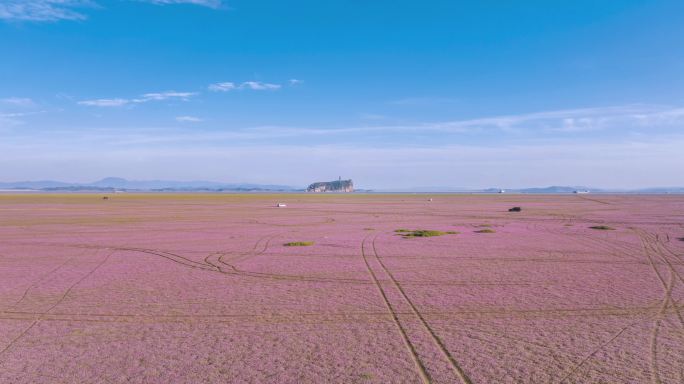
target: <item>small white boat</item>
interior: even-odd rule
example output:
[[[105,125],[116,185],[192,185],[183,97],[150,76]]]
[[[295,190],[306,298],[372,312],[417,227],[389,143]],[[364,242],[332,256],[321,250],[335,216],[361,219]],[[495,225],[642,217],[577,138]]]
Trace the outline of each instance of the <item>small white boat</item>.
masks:
[[[276,207],[286,207],[288,206],[284,203],[278,203],[277,202]]]

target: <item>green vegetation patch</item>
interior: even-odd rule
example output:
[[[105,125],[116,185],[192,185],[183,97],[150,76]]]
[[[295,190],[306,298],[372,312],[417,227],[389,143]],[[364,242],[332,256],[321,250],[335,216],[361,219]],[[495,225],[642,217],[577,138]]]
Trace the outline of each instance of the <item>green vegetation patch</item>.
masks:
[[[589,227],[592,229],[599,230],[614,230],[614,228],[604,225],[599,225],[595,226],[593,226]]]
[[[312,241],[299,241],[295,242],[289,242],[282,245],[286,246],[310,246],[314,245],[314,242]]]
[[[477,233],[495,233],[495,231],[491,229],[484,229],[475,231]]]
[[[457,234],[460,232],[452,231],[448,231],[446,232],[434,230],[414,230],[400,229],[395,231],[404,238],[425,237],[429,237],[440,236],[450,234]]]

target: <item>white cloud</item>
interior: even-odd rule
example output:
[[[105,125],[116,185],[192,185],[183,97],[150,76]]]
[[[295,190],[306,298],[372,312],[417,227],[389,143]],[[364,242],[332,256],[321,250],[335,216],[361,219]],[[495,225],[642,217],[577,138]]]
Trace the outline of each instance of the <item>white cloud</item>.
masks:
[[[119,107],[132,104],[138,104],[153,101],[161,101],[173,99],[175,100],[188,101],[190,98],[198,94],[194,92],[184,92],[166,91],[168,92],[150,93],[143,94],[140,98],[127,99],[121,98],[101,99],[85,100],[77,102],[79,105],[103,107]]]
[[[46,112],[47,111],[33,111],[31,112],[24,112],[6,113],[0,112],[0,127],[7,127],[19,125],[24,124],[23,118],[29,116],[39,114]]]
[[[262,90],[276,90],[281,88],[281,85],[268,83],[264,83],[255,81],[246,81],[248,82],[244,82],[240,85],[241,89]]]
[[[11,98],[6,98],[0,99],[0,103],[13,106],[20,107],[31,107],[35,106],[35,102],[31,99],[29,98],[13,97],[9,97]]]
[[[8,127],[18,125],[24,123],[20,120],[16,118],[23,116],[21,114],[9,113],[0,113],[0,128]]]
[[[145,2],[158,5],[183,4],[189,4],[207,7],[215,9],[221,8],[223,4],[223,0],[139,0],[137,1]]]
[[[282,86],[278,84],[266,83],[255,81],[247,81],[237,85],[232,82],[224,82],[216,83],[209,85],[208,90],[216,92],[224,92],[236,90],[242,90],[246,89],[251,90],[279,90]]]
[[[135,102],[160,101],[162,100],[175,99],[187,100],[191,97],[198,94],[194,92],[184,92],[166,91],[168,92],[154,93],[149,93],[142,95],[142,99],[134,99]]]
[[[303,81],[298,79],[293,79],[295,78],[288,80],[288,82],[291,86],[295,86],[303,83]]]
[[[425,124],[424,129],[437,130],[447,132],[469,132],[488,129],[497,129],[511,133],[519,133],[530,131],[563,132],[569,133],[583,131],[591,131],[611,129],[623,129],[662,126],[667,126],[684,123],[684,108],[668,106],[636,104],[618,106],[570,109],[538,112],[442,122]]]
[[[79,101],[78,104],[87,106],[110,107],[116,107],[123,106],[129,104],[131,100],[119,98],[113,99],[99,99]]]
[[[98,3],[92,0],[0,0],[0,20],[44,22],[50,22],[62,20],[85,20],[87,17],[80,9],[98,7]],[[191,4],[216,9],[223,8],[223,0],[136,0],[136,1],[159,5],[184,4]]]
[[[175,118],[177,120],[175,121],[182,122],[195,123],[205,121],[202,119],[197,117],[191,116],[179,116]]]
[[[47,21],[70,20],[82,20],[87,17],[75,9],[87,6],[95,6],[94,2],[87,0],[0,0],[0,19],[6,20],[25,21]]]
[[[209,85],[208,89],[211,91],[218,92],[224,92],[233,90],[237,89],[237,86],[232,82],[220,82],[222,83],[217,83]]]

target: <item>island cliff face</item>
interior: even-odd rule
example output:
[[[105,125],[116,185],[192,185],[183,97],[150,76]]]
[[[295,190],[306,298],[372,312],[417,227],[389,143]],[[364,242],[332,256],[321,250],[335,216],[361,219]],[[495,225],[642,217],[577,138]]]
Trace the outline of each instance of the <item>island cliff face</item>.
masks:
[[[317,182],[312,184],[307,188],[307,192],[354,192],[353,182],[350,178],[350,180],[341,180],[326,182]]]

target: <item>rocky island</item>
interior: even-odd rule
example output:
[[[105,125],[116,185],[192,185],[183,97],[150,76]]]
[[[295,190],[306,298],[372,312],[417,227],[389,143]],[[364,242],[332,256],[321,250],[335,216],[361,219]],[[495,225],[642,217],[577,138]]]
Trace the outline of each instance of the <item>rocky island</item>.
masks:
[[[341,177],[338,181],[322,182],[317,182],[312,184],[307,188],[307,192],[354,192],[353,182],[351,179],[347,180],[342,180]]]

